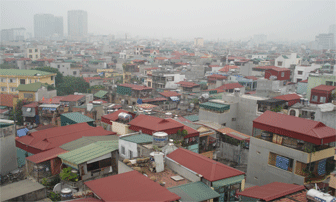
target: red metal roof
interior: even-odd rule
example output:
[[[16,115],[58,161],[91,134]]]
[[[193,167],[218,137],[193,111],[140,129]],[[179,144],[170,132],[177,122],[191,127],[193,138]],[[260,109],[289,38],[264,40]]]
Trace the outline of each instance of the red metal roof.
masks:
[[[145,103],[157,101],[166,101],[167,99],[168,98],[159,97],[158,98],[148,99],[143,99],[142,102]]]
[[[47,161],[48,160],[55,158],[59,155],[64,153],[69,152],[58,147],[56,147],[56,148],[45,151],[28,157],[26,157],[26,159],[36,164]]]
[[[18,98],[18,96],[17,95],[7,94],[2,94],[1,92],[0,97],[0,106],[14,107],[13,106],[13,100],[14,98]]]
[[[140,85],[133,84],[129,84],[128,83],[124,84],[120,84],[119,86],[128,87],[132,89],[133,90],[147,90],[152,89],[152,88]]]
[[[296,100],[301,98],[302,97],[296,94],[286,94],[288,95],[283,95],[275,97],[273,97],[273,99],[277,99],[287,101]]]
[[[160,92],[159,94],[165,97],[167,97],[180,96],[182,95],[178,93],[173,91],[167,91],[163,92]]]
[[[238,67],[239,66],[231,65],[225,65],[224,67],[217,71],[223,72],[227,72],[231,69],[237,69]]]
[[[86,182],[84,183],[100,198],[105,201],[154,201],[158,202],[160,201],[167,202],[179,200],[181,197],[169,191],[168,190],[137,171],[128,172],[103,178]]]
[[[85,123],[77,123],[79,124],[74,124],[66,126],[52,128],[30,133],[25,136],[16,139],[16,146],[24,150],[34,154],[39,153],[43,151],[49,150],[62,145],[69,142],[76,140],[84,136],[96,136],[113,135],[117,133],[105,130],[101,127],[92,127]]]
[[[81,198],[70,200],[67,201],[70,202],[102,202],[104,201],[96,198],[88,197],[90,198],[87,197],[85,198]]]
[[[253,127],[272,132],[289,137],[290,137],[308,142],[318,145],[334,142],[336,137],[336,129],[331,128],[324,125],[323,123],[298,117],[283,114],[270,111],[266,111],[261,115],[253,121]]]
[[[254,76],[245,76],[244,78],[248,79],[257,80],[258,80],[258,78]]]
[[[26,61],[30,61],[32,59],[28,58],[22,58],[18,59],[21,60],[22,62],[22,60]]]
[[[38,106],[38,102],[34,102],[27,104],[22,106],[22,107],[33,108],[34,108]]]
[[[144,70],[156,70],[160,68],[158,67],[153,67],[149,68],[145,68]]]
[[[64,99],[63,97],[61,101],[65,101],[69,102],[73,101],[77,101],[83,98],[84,97],[86,96],[84,95],[67,95],[69,96],[65,96]]]
[[[50,99],[52,100],[48,99],[47,99],[39,101],[39,103],[44,104],[60,104],[60,101],[67,96],[56,96],[52,98]]]
[[[308,79],[306,80],[299,81],[299,82],[304,83],[308,83]]]
[[[182,123],[183,125],[183,130],[186,130],[188,132],[188,136],[187,134],[184,138],[197,137],[199,136],[199,132],[196,130],[188,126],[187,126]],[[175,120],[170,118],[170,119],[167,120],[178,123],[181,123]]]
[[[254,67],[253,69],[266,70],[267,70],[271,69],[275,71],[280,71],[278,72],[283,71],[290,71],[290,70],[286,68],[282,68],[274,66],[262,66],[258,67]]]
[[[196,84],[192,82],[181,81],[177,83],[175,83],[181,85],[183,87],[196,87],[201,85],[197,84]]]
[[[239,195],[257,199],[261,199],[266,201],[270,201],[275,199],[280,198],[293,193],[304,190],[305,188],[304,186],[278,182],[275,182],[261,186],[255,186],[243,191],[236,194]]]
[[[111,125],[112,124],[111,121],[117,121],[118,119],[118,115],[123,112],[128,114],[132,115],[133,119],[135,116],[135,114],[122,109],[119,109],[118,111],[105,115],[101,117],[101,121],[103,122]]]
[[[243,86],[241,84],[237,83],[227,83],[229,84],[225,84],[213,90],[228,90],[236,88],[243,88]]]
[[[223,79],[227,79],[227,76],[225,76],[217,74],[213,74],[207,77],[209,79],[213,79],[217,80],[221,79],[225,80]]]
[[[5,58],[4,60],[7,62],[14,61],[17,59],[13,58]]]
[[[197,173],[202,175],[205,179],[211,182],[229,178],[240,175],[244,175],[245,173],[233,168],[218,162],[210,159],[204,156],[182,148],[180,148],[167,155],[167,157],[168,157],[189,169]]]
[[[130,125],[129,129],[136,131],[142,130],[142,132],[143,132],[150,135],[154,132],[158,132],[160,131],[165,132],[169,134],[173,134],[177,132],[177,130],[182,129],[183,129],[184,125],[180,123],[175,121],[171,121],[171,119],[164,119],[156,117],[141,114],[132,120],[128,123]]]
[[[88,83],[92,80],[102,80],[102,78],[100,77],[84,77],[83,79]]]
[[[336,86],[321,85],[318,86],[311,89],[312,90],[327,91],[331,91],[335,89],[336,87]]]

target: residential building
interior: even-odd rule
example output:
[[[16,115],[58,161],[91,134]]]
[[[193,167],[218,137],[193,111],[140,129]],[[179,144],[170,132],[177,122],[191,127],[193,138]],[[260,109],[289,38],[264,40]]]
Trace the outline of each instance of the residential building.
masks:
[[[164,187],[145,176],[137,171],[134,170],[129,172],[90,181],[84,183],[88,188],[94,192],[94,194],[104,201],[161,201],[165,201],[169,202],[178,201],[181,197],[169,191]]]
[[[33,132],[25,136],[16,139],[16,146],[21,149],[31,154],[35,154],[55,148],[60,146],[64,144],[78,139],[87,136],[97,136],[114,135],[115,133],[105,130],[101,127],[94,127],[90,126],[86,123],[77,123],[79,124],[74,124],[60,127],[56,127],[48,129]]]
[[[62,38],[64,34],[64,32],[63,17],[61,16],[55,16],[54,20],[55,34],[57,34],[57,37]]]
[[[0,162],[1,160],[0,174],[3,176],[7,175],[9,172],[13,171],[18,168],[17,162],[16,160],[17,156],[15,144],[15,134],[14,121],[8,120],[0,119],[0,145],[1,145],[0,149],[1,157]]]
[[[146,156],[142,151],[143,146],[141,145],[152,144],[153,140],[153,136],[145,134],[139,133],[132,133],[126,135],[120,136],[119,141],[119,156],[124,159],[132,159],[137,157]]]
[[[311,91],[310,103],[315,104],[322,104],[332,102],[330,101],[334,98],[332,96],[335,92],[336,86],[319,85],[319,86],[312,88]]]
[[[70,95],[63,97],[60,101],[60,105],[64,107],[65,109],[65,111],[71,111],[72,109],[72,107],[79,106],[80,106],[86,103],[86,95]]]
[[[63,74],[63,76],[71,76],[80,77],[80,73],[81,67],[77,67],[72,64],[73,63],[67,62],[61,62],[57,61],[55,62],[51,62],[49,66],[55,68],[59,70],[59,72]]]
[[[117,89],[116,102],[119,103],[130,105],[134,105],[136,104],[138,99],[151,98],[153,89],[145,86],[130,84],[124,83],[126,84],[121,84],[117,85]]]
[[[331,75],[323,74],[325,75],[317,74],[310,74],[308,80],[307,92],[306,97],[307,98],[309,99],[311,96],[311,89],[317,86],[321,85],[336,86],[336,77],[335,75]]]
[[[245,92],[245,87],[241,85],[241,84],[237,82],[238,83],[228,83],[220,86],[212,90],[217,90],[217,93],[222,92],[226,92],[233,93],[235,88],[240,90],[240,94],[244,94]]]
[[[178,88],[178,84],[177,83],[185,80],[186,76],[184,75],[174,73],[164,72],[152,71],[151,78],[147,78],[147,86],[150,87],[157,89],[176,89]]]
[[[30,126],[30,125],[39,124],[39,117],[38,106],[38,102],[33,102],[22,106],[22,113],[24,124]]]
[[[219,200],[220,194],[219,194],[208,186],[202,182],[193,182],[186,184],[168,188],[169,191],[176,194],[181,197],[180,201],[199,201],[197,202],[206,201],[214,201]]]
[[[28,84],[37,82],[46,83],[55,86],[55,79],[56,73],[45,72],[41,71],[34,70],[30,70],[8,69],[1,69],[0,72],[0,83],[1,93],[15,94],[19,94],[18,93],[17,89],[20,84]]]
[[[310,72],[321,68],[321,65],[315,64],[313,64],[309,66],[297,65],[295,68],[293,78],[293,82],[297,83],[298,82],[305,80],[307,80],[309,76]]]
[[[72,11],[68,11],[68,35],[72,37],[80,37],[87,36],[88,32],[88,15],[86,11],[80,10],[70,10]]]
[[[1,40],[2,42],[15,41],[23,41],[25,38],[25,33],[26,29],[24,28],[13,28],[11,29],[2,29],[1,32]]]
[[[246,88],[246,90],[251,91],[255,90],[257,87],[257,80],[259,79],[253,76],[247,76],[243,77],[238,75],[233,75],[235,76],[229,76],[228,82],[234,82],[232,83],[238,82],[238,83]],[[243,90],[242,88],[241,90]]]
[[[211,89],[216,88],[222,85],[223,85],[224,81],[227,80],[227,76],[225,76],[217,74],[213,74],[209,76],[207,76],[207,78],[208,88]]]
[[[105,130],[116,132],[117,134],[124,135],[129,133],[131,131],[127,128],[129,128],[129,125],[125,124],[126,120],[123,120],[119,119],[119,114],[121,113],[125,113],[131,115],[129,116],[130,120],[127,121],[129,121],[134,118],[135,118],[135,114],[122,109],[118,109],[120,110],[117,110],[112,113],[107,114],[101,117],[101,124]]]
[[[57,90],[48,90],[47,84],[44,84],[40,82],[34,82],[36,83],[24,84],[20,84],[17,89],[19,97],[19,99],[24,99],[24,100],[32,102],[33,101],[39,101],[43,99],[49,99],[56,96],[57,94]]]
[[[28,58],[33,61],[35,61],[41,58],[40,53],[40,49],[36,48],[28,48],[26,51],[26,58]]]
[[[283,95],[274,97],[272,98],[275,99],[282,100],[286,102],[285,107],[287,109],[293,105],[297,103],[300,103],[302,97],[296,94],[285,94],[287,95]]]
[[[296,93],[299,94],[304,95],[308,94],[307,93],[308,80],[303,80],[301,81],[300,81],[296,84],[298,84],[297,87]]]
[[[1,193],[2,191],[1,200],[4,201],[35,201],[44,200],[47,196],[47,194],[46,187],[39,183],[28,179],[27,179],[12,183],[1,187]]]
[[[267,79],[271,79],[283,81],[288,81],[290,80],[290,76],[291,74],[290,70],[286,68],[270,67],[269,69],[265,69],[265,78]]]
[[[202,38],[195,38],[194,41],[194,46],[199,47],[203,47],[204,45],[204,39]]]
[[[253,121],[253,137],[250,138],[249,158],[247,170],[247,182],[256,185],[263,185],[274,182],[294,183],[300,185],[309,181],[322,180],[331,172],[329,164],[333,159],[335,152],[335,148],[329,145],[336,140],[336,130],[326,126],[323,123],[315,121],[287,115],[269,111],[266,111]],[[307,174],[310,172],[314,173],[313,177]]]
[[[276,182],[275,182],[261,186],[254,186],[244,191],[237,193],[238,196],[240,196],[242,202],[257,201],[257,200],[268,201],[283,201],[288,199],[292,201],[293,198],[296,201],[302,201],[299,199],[304,198],[305,201],[306,199],[306,190],[305,186],[286,183]]]
[[[54,16],[51,14],[35,14],[34,17],[34,34],[35,38],[46,38],[51,36],[54,32]]]
[[[319,50],[326,49],[333,49],[334,47],[335,37],[333,33],[330,33],[326,34],[320,34],[315,37],[315,42],[317,43],[317,47]]]
[[[200,92],[201,90],[200,85],[192,82],[181,81],[175,84],[178,84],[182,93],[191,93]]]
[[[180,148],[167,155],[165,160],[167,167],[178,173],[184,177],[192,181],[200,181],[212,188],[218,193],[220,194],[219,201],[235,201],[235,193],[244,190],[245,184],[245,179],[244,173],[240,171],[210,159],[206,157],[201,155],[182,148]],[[191,176],[193,176],[192,180],[191,180]]]
[[[277,58],[275,60],[275,65],[276,67],[285,68],[295,67],[296,65],[300,65],[302,61],[302,59],[296,54],[298,53],[292,53],[289,55],[281,55]]]

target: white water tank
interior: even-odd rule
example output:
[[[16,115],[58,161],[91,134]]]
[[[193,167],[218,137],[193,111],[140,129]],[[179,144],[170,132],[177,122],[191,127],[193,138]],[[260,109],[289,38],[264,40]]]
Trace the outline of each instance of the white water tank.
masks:
[[[153,135],[153,147],[154,145],[160,147],[161,147],[165,146],[168,142],[168,134],[164,132],[155,132]]]
[[[62,201],[72,199],[73,194],[72,196],[72,190],[69,188],[65,188],[61,190],[61,197]]]
[[[166,119],[167,118],[171,118],[172,117],[172,113],[168,112],[166,113],[165,114]]]
[[[124,112],[121,112],[120,114],[119,112],[118,119],[122,121],[127,121],[131,120],[132,116],[129,114]]]
[[[325,202],[336,202],[336,198],[330,195],[331,194],[324,193],[315,189],[310,189],[307,193],[306,195],[308,200],[310,200],[318,202],[324,201]]]

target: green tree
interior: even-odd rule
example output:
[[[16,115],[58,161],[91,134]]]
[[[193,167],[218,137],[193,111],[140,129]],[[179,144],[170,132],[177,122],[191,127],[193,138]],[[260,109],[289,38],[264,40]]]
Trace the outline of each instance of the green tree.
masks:
[[[25,103],[25,101],[23,100],[18,100],[15,108],[12,108],[14,109],[10,111],[9,118],[11,120],[15,120],[17,125],[23,125],[22,107]]]
[[[56,87],[63,82],[63,76],[59,71],[58,69],[46,66],[44,67],[38,67],[34,69],[37,70],[47,72],[55,73],[57,74],[55,78],[55,83]]]
[[[92,86],[88,88],[88,92],[90,93],[93,91],[91,90],[100,89],[104,89],[106,88],[102,85],[94,85],[96,86]]]
[[[51,192],[48,194],[48,198],[50,198],[50,200],[55,201],[61,201],[61,195],[57,193],[53,192]]]
[[[201,90],[207,90],[208,88],[207,84],[202,83],[201,85],[200,83]]]
[[[60,97],[61,96],[73,94],[76,92],[84,93],[88,93],[87,92],[89,88],[89,83],[88,83],[81,77],[66,76],[64,77],[63,78],[63,82],[58,85],[57,88],[57,93]]]
[[[16,65],[12,64],[0,64],[0,69],[18,69],[18,67]]]
[[[63,180],[70,181],[78,181],[78,177],[76,173],[73,173],[71,172],[72,168],[70,167],[66,168],[63,168],[60,174],[60,178]]]

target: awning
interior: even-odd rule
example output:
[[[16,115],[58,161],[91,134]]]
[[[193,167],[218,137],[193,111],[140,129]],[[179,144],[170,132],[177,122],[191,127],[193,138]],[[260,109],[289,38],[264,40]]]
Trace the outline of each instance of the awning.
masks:
[[[56,108],[45,107],[43,108],[41,109],[44,110],[56,111]]]
[[[237,176],[225,179],[220,180],[213,182],[212,183],[212,184],[214,188],[219,187],[221,187],[233,184],[240,183],[242,183],[240,182],[244,179],[244,175],[241,175]]]
[[[169,98],[173,101],[179,101],[180,100],[177,96],[173,96]]]

